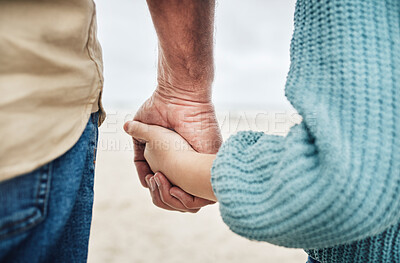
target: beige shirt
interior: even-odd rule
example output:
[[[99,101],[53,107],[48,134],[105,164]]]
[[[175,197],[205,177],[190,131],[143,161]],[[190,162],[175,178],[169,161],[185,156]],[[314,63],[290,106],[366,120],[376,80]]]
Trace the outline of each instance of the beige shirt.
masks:
[[[96,37],[96,21],[95,6],[92,0],[0,0],[0,180],[8,179],[31,171],[62,155],[76,143],[84,130],[91,113],[100,109],[100,125],[105,116],[100,100],[103,83],[101,49]]]

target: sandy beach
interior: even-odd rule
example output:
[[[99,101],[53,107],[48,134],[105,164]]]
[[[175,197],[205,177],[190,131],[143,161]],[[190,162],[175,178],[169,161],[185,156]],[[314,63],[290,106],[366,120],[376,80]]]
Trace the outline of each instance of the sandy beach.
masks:
[[[299,249],[291,249],[275,246],[267,243],[250,241],[231,232],[223,222],[219,214],[218,204],[206,207],[196,214],[181,213],[165,211],[153,206],[148,190],[141,186],[134,168],[131,138],[123,132],[122,127],[123,121],[131,119],[132,115],[122,111],[108,111],[108,118],[106,122],[100,129],[99,141],[96,165],[95,192],[95,199],[88,260],[90,263],[117,262],[154,263],[156,262],[171,263],[190,262],[194,263],[213,262],[230,262],[297,263],[306,261],[306,253]],[[293,124],[299,122],[299,117],[296,113],[284,111],[276,113],[259,111],[255,112],[218,113],[218,117],[224,139],[240,130],[261,130],[268,133],[284,135]]]

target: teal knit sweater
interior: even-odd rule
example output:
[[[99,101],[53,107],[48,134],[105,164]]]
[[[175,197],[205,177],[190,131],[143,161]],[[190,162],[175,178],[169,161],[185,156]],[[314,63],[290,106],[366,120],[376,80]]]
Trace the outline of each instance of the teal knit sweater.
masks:
[[[295,29],[291,45],[291,64],[286,86],[286,96],[303,118],[302,123],[293,127],[286,137],[267,135],[260,132],[241,132],[230,138],[222,146],[212,167],[212,185],[220,204],[220,209],[224,222],[236,233],[250,239],[264,241],[283,246],[306,249],[307,253],[321,262],[400,262],[400,0],[297,0],[295,16]]]

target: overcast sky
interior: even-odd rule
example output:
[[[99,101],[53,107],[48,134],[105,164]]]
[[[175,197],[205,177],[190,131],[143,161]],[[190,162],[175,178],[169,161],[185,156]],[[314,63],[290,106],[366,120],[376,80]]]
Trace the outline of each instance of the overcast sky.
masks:
[[[216,69],[216,76],[213,88],[213,99],[217,110],[254,110],[289,109],[290,105],[284,96],[284,86],[289,66],[289,49],[293,28],[294,0],[226,0],[217,2],[216,17],[216,45],[215,49]],[[135,109],[151,94],[155,87],[156,71],[157,40],[145,0],[97,0],[98,34],[102,45],[105,65],[105,83],[103,99],[106,109],[129,108]]]

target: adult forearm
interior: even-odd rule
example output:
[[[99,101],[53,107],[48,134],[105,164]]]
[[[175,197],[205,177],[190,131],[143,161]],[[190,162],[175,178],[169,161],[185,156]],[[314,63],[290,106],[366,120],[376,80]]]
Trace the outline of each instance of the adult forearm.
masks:
[[[201,100],[209,100],[211,95],[211,86],[214,74],[213,51],[213,37],[215,0],[203,0],[199,1],[191,0],[147,0],[149,8],[158,37],[159,41],[158,74],[158,90],[167,96],[174,96],[195,97]]]

